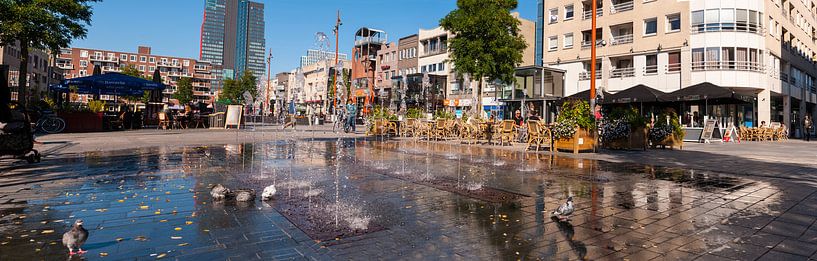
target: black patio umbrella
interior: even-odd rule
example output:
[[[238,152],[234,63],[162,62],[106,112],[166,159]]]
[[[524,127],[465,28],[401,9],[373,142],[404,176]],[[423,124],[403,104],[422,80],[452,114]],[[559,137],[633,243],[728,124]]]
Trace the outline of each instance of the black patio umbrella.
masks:
[[[666,93],[642,84],[639,84],[611,95],[605,98],[606,103],[643,103],[658,102],[660,97],[666,94]]]
[[[607,104],[623,104],[638,103],[640,112],[643,112],[643,103],[654,103],[660,101],[659,97],[666,94],[666,93],[642,84],[639,84],[606,97],[605,102]]]
[[[562,99],[568,99],[585,100],[589,100],[590,94],[590,90],[588,89],[589,90],[582,91],[564,98]],[[611,94],[611,93],[601,90],[597,90],[596,95],[597,93],[597,97],[601,97],[605,99],[606,101]]]
[[[101,70],[101,66],[95,65],[94,66],[94,67],[92,75],[100,75],[102,74]]]
[[[703,101],[709,104],[732,104],[751,103],[753,98],[749,91],[737,91],[732,88],[723,87],[707,82],[694,85],[658,97],[660,101],[675,102],[698,102]]]
[[[735,91],[735,89],[716,85],[709,82],[705,82],[694,85],[660,96],[659,100],[668,102],[695,103],[704,102],[704,115],[708,115],[708,105],[725,104],[740,104],[751,103],[753,100],[753,96],[752,91]]]

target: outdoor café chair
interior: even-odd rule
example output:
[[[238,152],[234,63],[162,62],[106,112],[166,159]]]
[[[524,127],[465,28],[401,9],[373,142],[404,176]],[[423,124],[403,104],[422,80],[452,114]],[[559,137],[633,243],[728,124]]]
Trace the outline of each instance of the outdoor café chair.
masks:
[[[513,120],[505,120],[501,122],[500,134],[500,145],[503,145],[506,140],[508,144],[511,145],[514,137],[514,125],[515,125]]]
[[[158,122],[157,129],[161,128],[164,129],[168,129],[170,126],[171,128],[171,123],[167,116],[168,115],[164,112],[158,112]]]
[[[407,137],[414,136],[416,131],[416,126],[417,120],[412,118],[408,118],[404,123],[401,129],[402,135],[402,136]]]

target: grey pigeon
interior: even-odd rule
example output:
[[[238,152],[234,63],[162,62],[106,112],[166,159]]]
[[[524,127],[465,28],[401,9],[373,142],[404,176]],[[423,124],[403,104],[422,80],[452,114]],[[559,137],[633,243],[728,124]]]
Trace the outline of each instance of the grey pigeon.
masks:
[[[252,201],[256,198],[256,194],[254,190],[250,189],[239,189],[235,191],[235,197],[236,201],[241,202],[247,202]]]
[[[573,201],[573,197],[569,196],[566,202],[557,208],[552,214],[552,216],[558,217],[560,221],[563,221],[567,219],[574,211]]]
[[[82,245],[86,242],[89,234],[87,230],[83,228],[83,220],[76,220],[71,230],[63,234],[62,242],[69,250],[69,255],[79,254],[83,254],[86,252],[81,249]],[[78,249],[78,252],[74,252],[74,249]]]
[[[213,199],[217,200],[221,200],[226,198],[231,192],[229,189],[220,184],[217,184],[212,188],[210,193]]]

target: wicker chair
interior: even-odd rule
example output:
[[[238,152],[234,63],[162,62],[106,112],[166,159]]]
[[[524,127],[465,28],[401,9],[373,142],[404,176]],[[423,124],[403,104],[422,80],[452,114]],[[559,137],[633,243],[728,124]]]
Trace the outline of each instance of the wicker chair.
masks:
[[[544,145],[546,145],[552,152],[554,147],[550,145],[552,140],[550,130],[545,125],[538,121],[528,121],[528,146],[524,149],[530,149],[531,145],[535,145],[536,151]]]
[[[515,128],[515,124],[513,120],[504,120],[501,124],[500,128],[497,128],[499,133],[498,132],[500,139],[500,145],[502,145],[507,141],[508,145],[512,145],[512,142],[514,138],[515,132],[514,133]]]
[[[416,134],[417,123],[418,123],[417,119],[409,118],[404,122],[404,123],[401,129],[401,136],[405,137],[409,137],[417,135]]]

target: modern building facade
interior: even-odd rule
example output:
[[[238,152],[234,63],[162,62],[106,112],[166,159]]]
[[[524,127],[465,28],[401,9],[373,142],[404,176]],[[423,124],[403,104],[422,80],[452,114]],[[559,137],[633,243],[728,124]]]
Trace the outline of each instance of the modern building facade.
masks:
[[[113,72],[121,72],[126,66],[132,66],[142,73],[144,77],[152,77],[155,70],[159,70],[163,83],[169,86],[164,93],[165,99],[170,98],[175,91],[177,81],[183,77],[191,78],[193,83],[194,102],[203,102],[208,103],[212,102],[211,82],[218,77],[211,72],[213,67],[209,62],[198,61],[194,59],[151,54],[151,47],[139,46],[137,52],[129,52],[82,48],[68,48],[62,49],[56,60],[56,66],[64,71],[64,78],[68,79],[93,75],[94,67],[100,67],[102,73]]]
[[[29,52],[27,80],[28,90],[27,96],[29,100],[35,100],[46,96],[49,85],[59,83],[62,79],[62,70],[58,68],[53,67],[53,61],[49,52],[37,49],[31,49]],[[8,85],[11,89],[12,100],[17,100],[20,75],[19,71],[21,60],[20,45],[16,43],[13,45],[0,46],[0,64],[9,66],[9,70]]]
[[[242,74],[246,71],[250,71],[260,79],[266,72],[265,58],[264,13],[264,4],[245,0],[205,0],[204,16],[201,29],[200,48],[200,60],[208,62],[214,65],[213,74],[221,76],[213,83],[214,90],[220,90],[222,78],[234,78]]]
[[[391,108],[396,109],[399,104],[394,102],[399,99],[393,87],[392,77],[397,75],[398,69],[398,58],[397,60],[398,45],[396,42],[387,43],[383,48],[377,52],[375,78],[375,89],[378,93],[378,104],[382,104]]]
[[[644,84],[661,91],[668,92],[706,82],[751,95],[754,99],[753,103],[722,105],[684,105],[681,113],[699,113],[718,120],[724,125],[758,126],[760,122],[780,122],[789,126],[792,134],[798,134],[804,114],[817,115],[815,82],[817,50],[816,10],[814,1],[774,0],[717,1],[695,0],[686,1],[666,0],[599,0],[597,13],[598,55],[596,75],[590,75],[591,19],[591,1],[566,0],[552,1],[539,0],[542,27],[536,34],[542,38],[541,50],[544,64],[565,70],[566,83],[565,90],[568,95],[589,89],[590,77],[597,78],[597,88],[611,92],[623,90],[638,84]]]
[[[307,51],[307,55],[301,57],[300,63],[300,67],[305,67],[327,59],[334,61],[335,57],[335,53],[334,52],[309,49]],[[338,60],[348,60],[348,54],[338,53]]]
[[[355,34],[355,42],[352,51],[351,71],[352,69],[351,79],[354,90],[353,95],[358,98],[358,103],[362,102],[367,105],[372,105],[376,94],[374,90],[376,65],[377,63],[377,52],[385,47],[388,40],[388,36],[385,31],[364,27],[357,30]],[[368,110],[364,107],[363,113]]]

